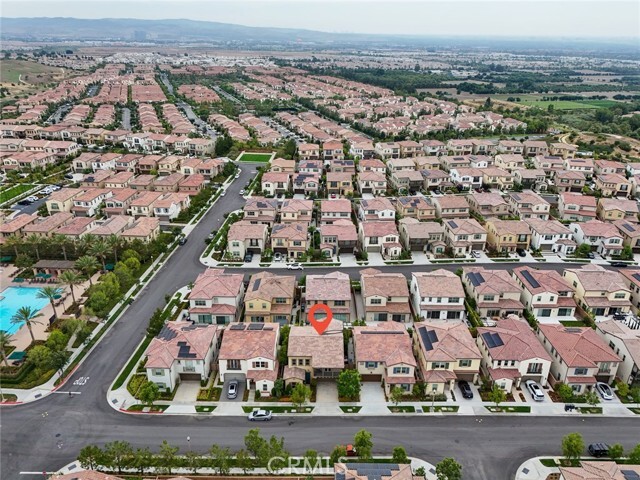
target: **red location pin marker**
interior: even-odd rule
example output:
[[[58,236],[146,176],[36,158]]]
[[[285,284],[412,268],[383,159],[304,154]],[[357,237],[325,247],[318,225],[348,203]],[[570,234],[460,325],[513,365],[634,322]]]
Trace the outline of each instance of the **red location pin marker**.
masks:
[[[322,335],[328,327],[332,320],[333,315],[331,309],[325,304],[315,304],[309,309],[308,314],[308,320],[314,328],[319,335]],[[323,310],[326,314],[326,318],[322,320],[315,319],[315,313],[319,310]]]

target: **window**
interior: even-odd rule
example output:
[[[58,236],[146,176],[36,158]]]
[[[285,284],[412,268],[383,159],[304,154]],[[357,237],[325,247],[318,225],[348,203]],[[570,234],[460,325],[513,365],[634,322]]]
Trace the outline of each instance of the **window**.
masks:
[[[378,364],[377,362],[365,362],[365,367],[370,369],[377,368]]]
[[[267,391],[268,387],[269,386],[265,383],[263,383],[262,388],[263,391]]]
[[[459,303],[460,299],[459,297],[451,297],[448,299],[448,303]]]
[[[369,243],[372,245],[377,245],[378,243],[378,237],[370,237]]]
[[[153,373],[154,376],[164,376],[164,370],[162,369],[153,369],[152,373]]]
[[[195,300],[194,303],[195,306],[206,306],[206,301],[204,300]]]
[[[286,304],[287,302],[286,298],[280,297],[276,297],[275,299],[275,303],[278,304]]]
[[[267,368],[268,366],[268,362],[264,361],[254,361],[256,362],[252,362],[252,368],[256,369],[257,368]]]
[[[370,302],[372,306],[373,305],[381,305],[382,303],[382,299],[378,298],[372,298]]]
[[[530,363],[528,366],[527,370],[527,374],[538,374],[542,373],[542,364],[540,363]]]
[[[473,362],[469,359],[461,359],[463,360],[459,360],[458,365],[460,367],[470,367],[472,363]]]
[[[433,362],[432,364],[432,368],[435,369],[448,369],[449,367],[449,363],[447,362]]]
[[[616,293],[614,296],[615,299],[624,299],[626,295],[625,293],[621,292],[620,293]]]
[[[496,298],[495,297],[494,295],[484,295],[484,298],[483,296],[484,301],[492,301]]]
[[[310,359],[305,359],[305,365],[308,366],[310,365]]]
[[[574,375],[587,375],[588,371],[588,369],[586,368],[576,368],[574,371]]]
[[[335,300],[334,302],[334,306],[345,306],[346,304],[347,303],[343,300]]]
[[[410,371],[409,367],[394,367],[393,370],[393,374],[409,374],[410,372]]]

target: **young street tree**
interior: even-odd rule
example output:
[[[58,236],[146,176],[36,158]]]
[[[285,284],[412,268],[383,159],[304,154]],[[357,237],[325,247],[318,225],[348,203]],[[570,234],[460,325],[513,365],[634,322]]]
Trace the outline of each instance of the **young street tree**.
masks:
[[[355,434],[354,439],[354,446],[358,455],[360,459],[364,459],[366,460],[372,458],[372,451],[373,447],[372,434],[365,430],[360,430]]]
[[[307,403],[311,396],[311,390],[309,386],[302,383],[297,383],[293,389],[291,396],[291,401],[294,407],[298,410]]]
[[[609,449],[609,457],[614,461],[624,456],[624,448],[621,444],[617,443],[612,445],[611,445]]]
[[[458,463],[452,458],[446,457],[436,465],[436,475],[438,480],[462,480],[462,466]]]
[[[346,447],[342,445],[337,445],[332,451],[330,455],[330,464],[334,465],[333,464],[341,462],[347,455]]]
[[[139,389],[138,394],[138,398],[145,404],[149,406],[153,406],[153,403],[158,399],[160,395],[158,386],[155,382],[147,381]]]
[[[95,470],[100,464],[102,459],[103,453],[99,447],[95,445],[87,445],[81,449],[78,456],[78,460],[83,468],[89,470]]]
[[[173,474],[172,473],[172,469],[175,463],[179,447],[175,447],[171,445],[164,439],[160,447],[158,461],[158,465],[161,471],[169,475]]]
[[[494,384],[491,390],[488,395],[488,399],[496,404],[496,407],[498,407],[500,403],[504,402],[506,399],[506,392],[502,389],[496,384]]]
[[[393,462],[399,464],[405,464],[410,463],[405,448],[401,446],[397,446],[393,448],[392,457]]]
[[[562,439],[562,449],[563,455],[568,461],[577,460],[579,459],[583,452],[585,447],[583,439],[580,433],[575,432],[567,435]]]
[[[401,387],[396,386],[391,389],[390,395],[390,399],[396,407],[397,407],[399,403],[402,399],[404,395],[404,391]]]

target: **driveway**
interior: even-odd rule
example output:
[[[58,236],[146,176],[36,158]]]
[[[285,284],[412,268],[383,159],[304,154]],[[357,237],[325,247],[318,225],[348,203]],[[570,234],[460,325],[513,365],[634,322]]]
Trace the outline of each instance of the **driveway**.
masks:
[[[220,402],[242,402],[243,400],[244,392],[246,388],[246,381],[238,379],[238,393],[235,399],[231,399],[227,398],[228,386],[231,380],[225,381],[222,390],[220,397]]]
[[[384,391],[379,381],[372,382],[364,382],[362,385],[360,403],[363,407],[360,413],[365,414],[388,414],[387,402],[385,398]]]
[[[173,402],[178,403],[195,403],[198,394],[200,389],[200,382],[194,381],[182,381],[178,387]]]
[[[317,384],[316,403],[338,403],[338,398],[337,383],[334,381],[319,381]]]

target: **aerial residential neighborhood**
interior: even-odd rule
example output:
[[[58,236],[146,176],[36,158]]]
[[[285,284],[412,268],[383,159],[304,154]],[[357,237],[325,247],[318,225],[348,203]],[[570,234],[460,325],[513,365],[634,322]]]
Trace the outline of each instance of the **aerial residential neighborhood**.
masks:
[[[328,2],[324,0],[255,2],[77,2],[3,1],[0,74],[0,478],[106,479],[295,478],[330,480],[631,480],[640,478],[640,59],[638,52],[638,6],[632,2],[409,2]]]

